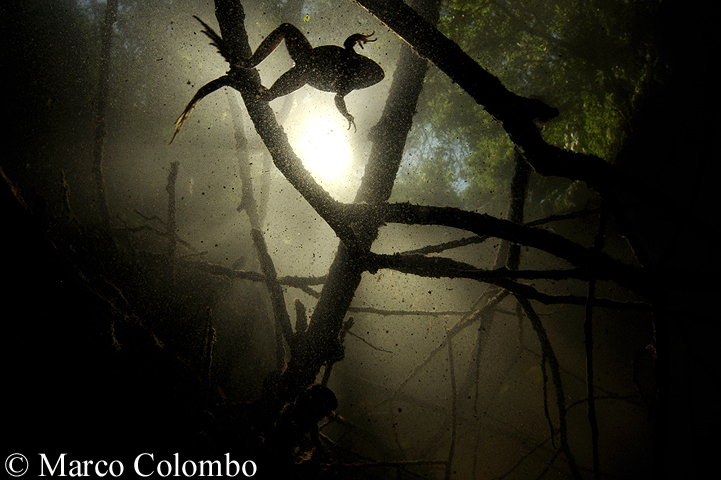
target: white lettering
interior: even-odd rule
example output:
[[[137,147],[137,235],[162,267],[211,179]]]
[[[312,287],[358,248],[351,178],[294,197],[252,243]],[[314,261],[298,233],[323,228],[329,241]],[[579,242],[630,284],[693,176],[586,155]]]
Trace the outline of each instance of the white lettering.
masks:
[[[197,469],[197,467],[195,463],[190,460],[186,460],[188,461],[183,462],[182,469],[183,474],[187,477],[194,476],[195,476]],[[192,468],[192,473],[188,473],[186,470],[186,467],[189,463]],[[177,472],[176,470],[176,474],[177,476]]]
[[[230,455],[231,454],[227,453],[225,454],[226,460],[226,476],[233,477],[237,476],[240,471],[240,466],[238,462],[234,460],[230,460]],[[231,464],[233,465],[235,469],[235,473],[230,474],[230,468]]]
[[[69,474],[71,477],[86,476],[87,476],[87,471],[85,471],[85,475],[83,475],[83,471],[81,462],[77,460],[71,460],[70,463],[70,469]],[[87,462],[88,461],[84,462],[86,467],[87,467]]]
[[[170,475],[172,472],[172,466],[169,461],[165,460],[161,460],[163,461],[159,462],[156,468],[156,472],[162,477],[166,477]],[[163,464],[167,465],[167,472],[165,475],[161,470],[161,466],[162,468]]]
[[[242,468],[243,474],[247,477],[251,477],[255,475],[257,471],[257,467],[255,463],[253,461],[249,460],[243,463]],[[252,473],[249,474],[246,469],[246,467],[249,463],[252,468]]]
[[[124,467],[123,463],[118,460],[113,460],[110,464],[109,470],[111,475],[114,477],[118,477],[123,474],[124,468]],[[119,472],[116,473],[114,469],[115,466],[119,467]],[[96,472],[97,470],[97,465],[96,467]]]
[[[15,461],[18,460],[22,463],[27,463],[27,459],[20,454],[16,454],[13,456],[9,457],[8,471],[11,475],[16,477],[24,474],[24,469],[25,467],[21,465],[21,467],[16,469],[14,465]]]
[[[44,467],[47,466],[51,476],[55,476],[55,471],[58,467],[58,464],[60,464],[60,476],[65,476],[64,466],[64,459],[66,454],[64,453],[60,455],[54,467],[51,467],[45,454],[40,454],[41,459],[40,476],[45,476]]]
[[[214,461],[205,460],[203,461],[199,461],[200,468],[200,472],[199,476],[222,476],[222,466],[220,461],[216,460]],[[215,475],[213,472],[213,466],[217,467],[217,472]],[[208,473],[204,472],[207,465],[210,468]]]
[[[186,460],[181,462],[180,454],[176,452],[173,456],[173,460],[167,459],[151,464],[154,470],[150,472],[147,465],[141,470],[141,459],[145,456],[149,457],[152,463],[155,459],[152,453],[141,453],[134,459],[134,469],[137,476],[145,478],[155,475],[163,478],[170,477],[193,477],[198,476],[203,477],[207,476],[214,477],[235,477],[242,473],[244,477],[252,477],[256,475],[258,469],[256,464],[251,459],[241,463],[231,458],[229,453],[225,453],[225,465],[219,460],[202,460],[198,461]],[[115,477],[123,473],[123,464],[116,460],[110,463],[104,472],[99,469],[99,465],[108,465],[103,460],[96,463],[95,470],[98,477],[102,477],[109,473]],[[119,473],[115,474],[114,467],[118,467]],[[57,469],[57,465],[53,468]]]
[[[107,475],[108,471],[107,467],[104,472],[101,472],[99,468],[101,464],[107,466],[107,462],[103,461],[105,460],[99,460],[95,465],[95,472],[96,476],[103,477]]]
[[[135,458],[134,465],[134,469],[137,475],[141,476],[142,477],[148,477],[152,475],[152,473],[148,474],[142,474],[139,468],[139,464],[140,458],[147,455],[148,456],[153,460],[154,460],[154,458],[153,454],[147,453],[143,453],[139,455]]]

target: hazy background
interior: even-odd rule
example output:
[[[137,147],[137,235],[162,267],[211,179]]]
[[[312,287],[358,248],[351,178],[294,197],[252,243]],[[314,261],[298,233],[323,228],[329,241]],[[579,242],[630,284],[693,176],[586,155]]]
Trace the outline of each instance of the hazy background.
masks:
[[[275,368],[275,334],[264,284],[183,270],[176,285],[161,281],[152,265],[167,250],[167,239],[161,236],[168,209],[167,179],[171,162],[180,162],[176,184],[177,258],[248,271],[259,271],[246,213],[237,211],[242,187],[238,162],[250,164],[265,239],[279,275],[308,278],[308,289],[284,288],[289,313],[297,297],[313,312],[321,277],[327,273],[339,242],[333,232],[273,166],[236,92],[224,88],[203,99],[170,146],[175,120],[199,87],[225,73],[227,66],[191,15],[217,28],[212,1],[160,0],[155,2],[121,1],[113,33],[103,161],[111,226],[126,255],[105,260],[123,270],[114,281],[132,308],[179,357],[191,364],[202,357],[206,321],[211,316],[218,334],[212,373],[219,398],[228,403],[258,399],[265,376]],[[539,96],[562,111],[543,131],[549,142],[614,161],[633,135],[631,120],[660,84],[666,56],[651,22],[659,2],[513,2],[456,2],[441,3],[441,29],[519,94]],[[333,441],[363,458],[382,461],[445,460],[450,444],[451,376],[447,348],[434,351],[489,285],[465,279],[427,279],[383,270],[365,274],[349,311],[356,323],[345,339],[346,358],[335,366],[328,385],[339,398],[338,418],[321,430]],[[90,169],[95,132],[100,34],[105,2],[92,0],[24,1],[4,5],[3,22],[12,21],[13,47],[6,61],[13,98],[9,110],[14,140],[2,161],[3,173],[20,189],[42,232],[51,232],[61,246],[83,258],[82,236],[61,232],[76,219],[83,225],[96,224],[98,205]],[[474,323],[452,339],[454,375],[457,386],[457,423],[454,478],[561,478],[569,476],[565,460],[558,459],[544,412],[540,345],[527,318],[518,315],[515,302],[507,298],[493,315]],[[340,44],[352,33],[375,33],[376,42],[366,44],[362,53],[380,64],[387,76],[383,82],[345,97],[358,128],[355,132],[334,107],[333,95],[307,87],[270,103],[297,153],[321,184],[338,200],[351,202],[360,183],[371,144],[368,134],[381,115],[403,42],[356,3],[321,1],[243,2],[251,48],[285,20],[299,26],[313,45]],[[461,208],[501,216],[507,212],[514,149],[498,125],[446,76],[430,67],[392,200]],[[653,400],[638,393],[656,382],[647,345],[654,339],[651,314],[598,308],[595,319],[595,346],[602,471],[607,478],[645,478],[653,463]],[[582,468],[590,469],[590,436],[587,418],[582,306],[536,305],[561,365],[571,448]],[[595,207],[598,197],[579,182],[533,176],[526,209],[526,221]],[[390,225],[382,228],[373,252],[395,253],[463,238],[470,234],[446,228]],[[481,268],[492,268],[500,242],[491,240],[441,253]],[[597,219],[584,217],[543,226],[585,245],[592,245]],[[283,45],[258,67],[265,87],[293,65]],[[606,237],[606,252],[631,264],[634,255],[612,218]],[[687,193],[696,185],[687,169],[660,162],[663,180]],[[587,284],[577,281],[538,281],[531,283],[544,293],[585,295]],[[567,267],[547,254],[523,248],[523,269]],[[640,300],[610,282],[599,282],[597,295],[618,300]],[[442,466],[409,466],[403,475],[442,478]],[[677,376],[696,371],[699,390],[719,393],[695,367],[682,364]],[[650,171],[644,157],[625,156],[631,170]],[[660,252],[673,243],[661,224],[658,238]],[[549,415],[557,423],[554,388],[549,384]],[[688,413],[691,423],[704,425],[704,415]],[[247,151],[236,148],[237,135],[247,139]],[[378,468],[367,473],[385,479],[390,473]],[[703,427],[698,438],[705,439],[712,427]],[[680,458],[695,447],[679,447]],[[670,256],[683,265],[687,257]]]

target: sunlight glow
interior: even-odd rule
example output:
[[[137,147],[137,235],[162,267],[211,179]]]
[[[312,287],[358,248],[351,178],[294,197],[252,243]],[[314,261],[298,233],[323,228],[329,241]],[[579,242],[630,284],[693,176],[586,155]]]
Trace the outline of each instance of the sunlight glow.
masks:
[[[305,166],[319,183],[329,186],[336,183],[342,183],[350,162],[351,154],[343,122],[338,122],[337,111],[335,116],[325,115],[309,118],[302,127],[291,140],[296,151],[302,160]]]

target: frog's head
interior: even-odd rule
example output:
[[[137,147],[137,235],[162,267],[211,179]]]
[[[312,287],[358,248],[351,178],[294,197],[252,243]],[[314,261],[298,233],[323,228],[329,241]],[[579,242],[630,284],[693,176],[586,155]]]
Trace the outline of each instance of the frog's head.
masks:
[[[344,47],[349,55],[348,60],[352,66],[346,74],[351,79],[351,85],[352,89],[359,89],[371,86],[383,80],[384,76],[383,69],[376,63],[372,60],[355,52],[354,48],[356,44],[362,47],[366,43],[373,42],[377,40],[372,38],[375,32],[369,34],[363,34],[357,33],[348,37],[344,43]]]
[[[371,32],[373,33],[366,35],[357,33],[352,35],[348,37],[344,43],[344,47],[346,50],[354,52],[354,48],[357,43],[362,49],[365,43],[374,42],[378,39],[371,39],[375,32]]]

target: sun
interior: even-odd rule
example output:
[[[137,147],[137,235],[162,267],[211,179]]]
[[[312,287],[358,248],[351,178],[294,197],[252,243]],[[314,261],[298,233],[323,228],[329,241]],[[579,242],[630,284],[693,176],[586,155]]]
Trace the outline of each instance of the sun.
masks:
[[[307,119],[301,128],[296,131],[291,142],[306,167],[317,181],[322,184],[331,184],[341,182],[349,167],[351,156],[344,121],[338,121],[337,115],[322,115]]]

